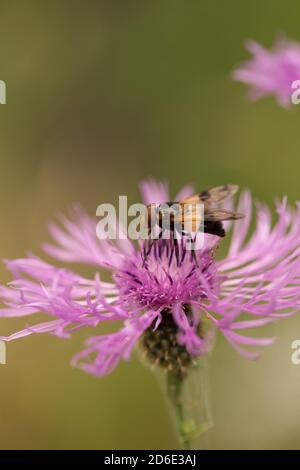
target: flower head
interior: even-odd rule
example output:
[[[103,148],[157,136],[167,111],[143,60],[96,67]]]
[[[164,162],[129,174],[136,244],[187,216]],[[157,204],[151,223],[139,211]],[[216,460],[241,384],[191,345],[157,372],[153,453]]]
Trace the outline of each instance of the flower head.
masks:
[[[276,97],[279,104],[285,107],[291,103],[291,95],[293,91],[292,85],[294,81],[300,80],[300,44],[295,41],[288,40],[282,38],[276,42],[272,50],[269,51],[254,41],[248,41],[246,46],[252,57],[233,72],[233,79],[250,85],[250,97],[255,100],[265,96],[272,95]]]
[[[46,252],[61,262],[83,262],[94,266],[96,272],[92,279],[85,278],[68,269],[56,267],[34,256],[5,262],[14,279],[9,285],[0,287],[0,296],[6,307],[0,310],[0,317],[20,317],[42,312],[48,313],[52,320],[44,323],[26,326],[23,330],[1,339],[10,340],[36,333],[46,332],[68,339],[75,330],[85,327],[101,329],[101,322],[122,321],[123,325],[117,332],[89,337],[85,350],[78,353],[72,363],[97,376],[110,373],[121,360],[128,360],[134,347],[139,343],[146,357],[162,367],[183,373],[197,357],[205,354],[210,350],[214,331],[219,330],[237,351],[250,358],[256,358],[258,353],[250,348],[269,345],[275,339],[244,335],[241,331],[264,326],[278,318],[290,316],[298,310],[300,305],[300,206],[295,209],[290,208],[285,200],[277,205],[278,221],[273,225],[270,211],[265,205],[257,205],[256,228],[249,237],[248,230],[251,219],[251,195],[245,191],[240,198],[237,209],[246,217],[234,223],[229,251],[223,260],[216,260],[217,237],[205,234],[205,243],[202,249],[195,252],[188,250],[183,237],[175,247],[174,240],[156,240],[145,259],[144,241],[135,246],[130,240],[99,240],[96,235],[96,222],[77,206],[69,218],[61,217],[60,225],[50,224],[50,230],[56,245],[43,245]],[[166,185],[151,180],[142,183],[141,192],[145,203],[155,202],[159,203],[170,199]],[[96,268],[108,268],[112,274],[112,282],[103,282]],[[192,194],[192,188],[186,187],[177,195],[176,200]]]

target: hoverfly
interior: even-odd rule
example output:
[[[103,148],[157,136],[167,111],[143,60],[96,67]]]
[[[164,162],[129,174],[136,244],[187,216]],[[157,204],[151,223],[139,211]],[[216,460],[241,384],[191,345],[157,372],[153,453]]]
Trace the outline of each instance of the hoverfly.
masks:
[[[154,228],[159,228],[160,232],[158,238],[163,238],[163,234],[166,229],[171,233],[172,237],[176,238],[176,231],[181,235],[191,237],[191,234],[199,232],[199,226],[204,233],[215,235],[219,237],[224,237],[226,233],[223,224],[224,221],[230,221],[237,220],[244,217],[244,215],[233,211],[221,208],[221,204],[233,196],[238,191],[238,185],[227,184],[225,185],[213,187],[176,202],[167,202],[163,204],[150,204],[146,206],[146,227],[150,239]],[[202,211],[198,211],[199,207],[201,207]],[[151,241],[149,248],[153,245]],[[189,228],[187,232],[186,227]]]

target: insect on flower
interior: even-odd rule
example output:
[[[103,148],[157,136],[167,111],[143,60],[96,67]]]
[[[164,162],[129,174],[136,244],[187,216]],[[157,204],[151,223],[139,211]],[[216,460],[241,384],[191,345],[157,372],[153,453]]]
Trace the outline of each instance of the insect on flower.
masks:
[[[210,231],[204,231],[204,246],[192,253],[188,249],[187,237],[184,233],[178,244],[175,237],[156,239],[144,262],[146,239],[134,244],[130,239],[98,239],[96,232],[97,221],[76,205],[69,217],[61,216],[60,223],[50,224],[50,231],[55,243],[44,245],[43,249],[65,267],[57,266],[34,256],[5,261],[13,279],[8,286],[0,286],[0,298],[4,305],[0,310],[0,317],[6,318],[34,316],[37,312],[45,312],[52,318],[49,322],[26,324],[22,330],[0,339],[10,341],[36,333],[49,333],[62,338],[69,338],[80,328],[97,329],[97,333],[87,339],[85,348],[73,358],[72,364],[98,377],[111,373],[120,362],[129,360],[136,346],[150,363],[157,366],[167,377],[169,394],[180,417],[180,432],[186,438],[199,423],[195,409],[186,417],[183,404],[188,403],[190,411],[197,400],[183,399],[185,386],[199,363],[212,348],[214,334],[218,330],[236,351],[250,359],[258,358],[257,348],[271,345],[275,338],[258,336],[249,331],[262,328],[280,318],[286,318],[300,311],[300,203],[295,208],[288,205],[286,198],[276,204],[277,222],[273,222],[271,211],[261,203],[252,212],[252,199],[249,191],[242,191],[237,204],[230,198],[236,190],[235,186],[200,193],[200,199],[204,206],[204,222]],[[148,180],[140,184],[144,205],[161,204],[171,200],[166,184]],[[232,228],[228,253],[223,259],[216,259],[215,253],[224,229],[228,233]],[[71,262],[88,264],[94,267],[95,274],[90,278],[84,277],[64,265]],[[173,200],[178,201],[195,201],[195,190],[186,185]],[[119,321],[123,324],[118,331],[101,334],[101,324]],[[108,269],[111,274],[111,282],[104,282],[100,277],[99,269]],[[249,228],[253,214],[256,224],[249,234]]]
[[[40,332],[49,332],[61,337],[69,337],[73,331],[83,327],[95,327],[105,321],[125,320],[124,328],[115,333],[93,337],[88,340],[89,347],[78,355],[75,362],[82,368],[96,375],[103,375],[112,371],[121,359],[126,359],[142,334],[155,323],[156,331],[165,324],[165,315],[171,315],[179,342],[192,356],[202,354],[205,341],[197,332],[204,317],[225,336],[236,349],[252,359],[257,354],[241,347],[268,345],[271,340],[242,336],[241,331],[267,324],[277,318],[286,317],[298,311],[300,304],[300,206],[296,210],[287,205],[286,199],[277,204],[278,221],[273,227],[271,213],[265,205],[258,205],[256,213],[256,230],[248,237],[248,230],[252,215],[252,200],[249,192],[243,191],[235,210],[230,199],[226,214],[230,218],[246,216],[234,222],[228,254],[221,260],[215,260],[215,248],[221,239],[214,234],[204,232],[205,246],[196,252],[196,259],[188,255],[184,236],[178,246],[180,257],[174,257],[174,239],[156,239],[145,265],[143,263],[144,241],[134,244],[130,239],[116,240],[99,240],[96,233],[96,219],[90,217],[78,206],[74,207],[69,218],[61,215],[60,224],[52,223],[49,227],[56,244],[44,244],[44,250],[58,261],[65,263],[72,262],[89,264],[95,267],[95,276],[90,280],[71,270],[50,264],[35,256],[5,261],[13,277],[8,286],[0,285],[0,298],[6,306],[0,309],[0,318],[22,317],[44,311],[52,317],[53,321],[29,326],[19,332],[0,339],[11,340]],[[231,185],[224,190],[214,189],[199,194],[205,205],[206,216],[210,214],[219,220],[207,220],[218,225],[218,233],[223,235],[223,223],[232,223],[214,215],[226,210],[214,207],[233,195],[238,187]],[[148,180],[141,184],[142,199],[147,207],[154,202],[159,205],[170,199],[166,184]],[[185,186],[174,199],[178,201],[194,200],[195,191],[189,186]],[[111,270],[112,282],[104,282],[100,279],[99,268]],[[98,352],[98,360],[85,363],[84,358],[89,358],[92,351]],[[239,321],[241,315],[248,315],[248,319]]]
[[[153,244],[152,240],[158,238],[171,237],[174,241],[174,246],[177,259],[178,257],[178,244],[177,239],[184,235],[190,242],[194,242],[199,231],[220,237],[225,237],[225,232],[222,221],[237,220],[244,217],[244,215],[220,207],[220,205],[233,196],[238,191],[238,185],[228,184],[205,190],[176,202],[154,203],[148,204],[146,208],[145,221],[147,231],[150,242],[145,245],[145,260],[151,249]],[[159,234],[155,233],[156,227],[159,227]]]

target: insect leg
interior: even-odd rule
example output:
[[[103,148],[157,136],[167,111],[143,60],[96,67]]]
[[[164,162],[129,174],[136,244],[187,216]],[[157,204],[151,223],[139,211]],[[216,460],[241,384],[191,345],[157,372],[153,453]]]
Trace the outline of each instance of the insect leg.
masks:
[[[178,240],[175,234],[175,237],[173,232],[172,231],[173,235],[173,238],[174,248],[177,264],[178,265],[180,264],[179,249]]]
[[[192,237],[190,233],[189,240],[189,242],[193,244],[192,246],[191,253],[191,261],[192,259],[195,263],[197,268],[199,267],[198,260],[196,254],[196,250],[195,246],[197,234],[196,233],[194,237]]]

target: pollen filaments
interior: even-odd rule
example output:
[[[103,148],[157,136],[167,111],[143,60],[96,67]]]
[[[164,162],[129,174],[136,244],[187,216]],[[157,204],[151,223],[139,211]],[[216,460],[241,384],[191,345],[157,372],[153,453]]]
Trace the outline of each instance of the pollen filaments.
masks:
[[[146,240],[143,247],[142,257],[143,259],[143,266],[147,266],[148,260],[148,256],[153,253],[153,257],[156,261],[160,261],[163,258],[167,260],[169,268],[174,262],[179,268],[186,261],[188,256],[192,262],[197,264],[197,258],[196,253],[194,249],[188,248],[187,244],[189,239],[182,236],[179,238],[171,234],[171,239]]]
[[[190,354],[184,346],[179,344],[177,337],[179,331],[171,313],[168,309],[167,310],[162,311],[162,320],[158,327],[154,331],[154,325],[152,325],[146,330],[141,339],[141,346],[144,353],[145,359],[154,365],[156,365],[180,377],[184,377],[189,369],[197,364],[195,357]],[[189,308],[188,305],[185,309],[187,314],[189,314]]]

